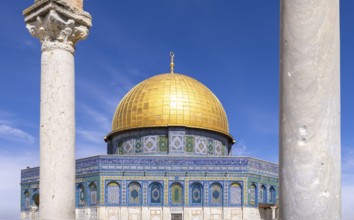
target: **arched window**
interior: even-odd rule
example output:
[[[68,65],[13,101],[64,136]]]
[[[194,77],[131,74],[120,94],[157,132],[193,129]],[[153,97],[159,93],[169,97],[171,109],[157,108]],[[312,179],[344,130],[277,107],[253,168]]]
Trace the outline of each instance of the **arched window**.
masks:
[[[129,185],[129,195],[128,193],[129,198],[128,201],[130,205],[141,205],[142,198],[141,193],[141,187],[139,183],[135,182],[134,182]]]
[[[96,205],[97,203],[97,188],[95,183],[93,182],[92,181],[89,185],[90,195],[90,205]]]
[[[263,184],[260,189],[259,198],[259,202],[264,203],[266,203],[267,199],[265,198],[267,198],[266,194],[267,196],[267,191],[265,186]]]
[[[222,188],[220,184],[215,183],[213,185],[212,183],[210,190],[211,188],[210,198],[211,196],[211,204],[214,205],[222,205]]]
[[[182,205],[183,203],[183,193],[182,186],[178,183],[174,183],[171,187],[171,204],[174,205]]]
[[[155,182],[150,185],[150,203],[154,205],[162,205],[162,188],[160,183]]]
[[[233,205],[241,205],[242,203],[242,188],[240,184],[236,183],[232,183],[230,186],[229,191],[230,189],[230,204]]]
[[[203,197],[203,192],[201,184],[197,183],[195,183],[191,185],[190,190],[191,190],[190,192],[192,204],[197,205],[202,205]]]
[[[275,203],[275,190],[273,186],[271,188],[270,186],[269,193],[269,197],[270,195],[269,202],[273,204]]]
[[[78,206],[84,206],[85,204],[85,193],[83,184],[79,184],[77,187],[77,192]]]
[[[107,184],[106,202],[109,204],[119,204],[120,192],[120,187],[118,183],[116,182],[111,182]]]
[[[25,203],[25,209],[29,209],[30,207],[30,194],[28,190],[27,189],[24,193]]]
[[[255,205],[256,203],[256,187],[253,183],[250,188],[250,205]]]

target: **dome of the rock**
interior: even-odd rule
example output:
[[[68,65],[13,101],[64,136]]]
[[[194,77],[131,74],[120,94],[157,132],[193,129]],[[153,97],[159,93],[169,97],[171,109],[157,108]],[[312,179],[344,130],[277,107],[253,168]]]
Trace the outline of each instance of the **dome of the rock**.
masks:
[[[170,73],[165,73],[154,76],[140,83],[128,92],[119,104],[114,114],[112,125],[112,133],[133,129],[141,128],[160,127],[179,126],[209,130],[225,134],[229,136],[227,116],[222,105],[216,96],[204,85],[195,79],[182,74]]]

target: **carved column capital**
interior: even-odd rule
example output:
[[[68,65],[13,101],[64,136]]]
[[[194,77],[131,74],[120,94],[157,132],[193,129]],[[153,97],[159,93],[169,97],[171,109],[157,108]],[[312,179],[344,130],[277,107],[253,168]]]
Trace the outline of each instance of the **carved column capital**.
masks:
[[[26,26],[32,36],[40,39],[42,46],[42,51],[54,49],[63,49],[74,53],[76,43],[80,40],[85,39],[88,35],[91,24],[91,18],[88,13],[78,10],[60,1],[45,0],[37,3],[32,6],[24,12],[25,18]]]

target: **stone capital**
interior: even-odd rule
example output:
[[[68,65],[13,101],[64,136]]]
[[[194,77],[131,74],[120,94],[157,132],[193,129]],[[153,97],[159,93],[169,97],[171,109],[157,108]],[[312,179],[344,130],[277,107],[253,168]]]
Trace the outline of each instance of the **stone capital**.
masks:
[[[64,1],[58,0],[40,0],[24,11],[25,20],[26,26],[32,36],[40,39],[42,46],[42,50],[63,49],[72,52],[73,54],[76,43],[80,40],[85,39],[88,35],[91,24],[91,17],[88,13],[71,6]]]

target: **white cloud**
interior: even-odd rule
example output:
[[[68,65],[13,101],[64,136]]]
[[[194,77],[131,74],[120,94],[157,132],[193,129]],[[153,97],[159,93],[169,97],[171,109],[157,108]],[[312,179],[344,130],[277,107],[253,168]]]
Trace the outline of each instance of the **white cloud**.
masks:
[[[0,124],[7,124],[11,125],[13,120],[15,117],[16,116],[12,113],[5,111],[1,109],[0,110]]]
[[[31,134],[24,130],[19,127],[28,126],[27,122],[24,121],[19,119],[16,115],[10,112],[0,109],[0,140],[4,140],[11,141],[17,143],[19,142],[24,143],[33,144],[35,141],[35,139]]]
[[[4,124],[0,124],[0,139],[10,140],[12,141],[27,142],[31,144],[32,144],[35,142],[35,138],[33,136],[26,132],[20,129],[12,127],[12,126]]]

